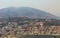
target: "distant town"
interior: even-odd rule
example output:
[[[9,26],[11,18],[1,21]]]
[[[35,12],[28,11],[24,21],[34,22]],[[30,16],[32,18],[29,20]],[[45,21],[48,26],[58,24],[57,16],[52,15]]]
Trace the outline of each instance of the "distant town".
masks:
[[[0,38],[25,38],[22,36],[31,35],[55,35],[53,34],[57,35],[55,34],[60,35],[60,20],[54,19],[43,19],[35,18],[21,17],[9,17],[7,18],[0,18]]]

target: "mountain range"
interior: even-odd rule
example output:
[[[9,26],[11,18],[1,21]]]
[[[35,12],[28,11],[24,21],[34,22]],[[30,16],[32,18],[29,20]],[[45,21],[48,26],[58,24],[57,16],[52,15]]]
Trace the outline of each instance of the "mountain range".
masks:
[[[32,18],[36,18],[47,19],[45,18],[50,19],[56,19],[57,18],[58,20],[58,17],[51,14],[47,12],[33,8],[29,7],[17,7],[19,8],[13,7],[10,7],[6,8],[0,9],[0,17],[8,17],[21,16],[26,16]]]

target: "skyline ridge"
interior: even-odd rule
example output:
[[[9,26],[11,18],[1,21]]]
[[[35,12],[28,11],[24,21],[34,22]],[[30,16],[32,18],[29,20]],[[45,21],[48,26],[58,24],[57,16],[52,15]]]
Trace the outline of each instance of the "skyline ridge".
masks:
[[[0,16],[2,14],[3,16],[5,15],[5,16],[8,15],[9,16],[10,15],[11,16],[17,15],[17,16],[28,16],[28,17],[32,17],[33,16],[33,17],[39,17],[40,16],[41,17],[42,16],[43,18],[50,18],[51,17],[51,18],[54,18],[58,16],[54,16],[54,15],[42,10],[36,9],[35,8],[31,8],[31,7],[18,7],[18,8],[15,8],[15,7],[9,7],[9,8],[5,8],[0,10]],[[44,15],[46,16],[44,17]],[[45,13],[47,13],[45,14]],[[5,14],[3,15],[3,14]],[[53,17],[54,16],[54,17]]]

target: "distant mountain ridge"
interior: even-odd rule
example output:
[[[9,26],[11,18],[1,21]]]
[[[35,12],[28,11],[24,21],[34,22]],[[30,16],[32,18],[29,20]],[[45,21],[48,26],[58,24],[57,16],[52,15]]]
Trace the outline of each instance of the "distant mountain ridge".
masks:
[[[5,8],[0,10],[0,17],[7,17],[20,16],[26,16],[32,18],[40,18],[44,19],[46,18],[49,19],[53,19],[51,18],[56,19],[57,17],[51,14],[41,10],[36,9],[29,7],[21,7],[17,8],[13,7],[8,7],[10,8]]]

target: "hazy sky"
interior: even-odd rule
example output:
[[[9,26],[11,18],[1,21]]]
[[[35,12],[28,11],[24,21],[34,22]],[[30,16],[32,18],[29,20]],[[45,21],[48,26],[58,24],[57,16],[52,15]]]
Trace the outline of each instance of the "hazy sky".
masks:
[[[60,16],[60,0],[0,0],[0,9],[10,7],[20,7],[25,6],[26,7],[30,7],[42,10],[49,12],[57,16]]]

